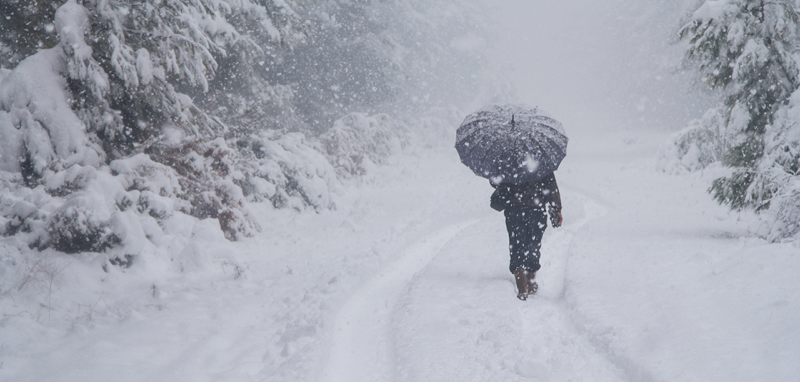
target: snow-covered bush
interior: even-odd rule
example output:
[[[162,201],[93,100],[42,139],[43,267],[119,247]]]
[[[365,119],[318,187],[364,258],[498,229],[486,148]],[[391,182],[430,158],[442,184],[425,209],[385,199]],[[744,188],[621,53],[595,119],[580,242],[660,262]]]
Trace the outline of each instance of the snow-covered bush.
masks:
[[[65,253],[92,252],[109,252],[112,256],[138,255],[147,239],[156,245],[159,237],[163,236],[168,221],[176,214],[190,215],[199,219],[210,218],[218,219],[220,228],[230,240],[251,234],[256,227],[251,223],[243,209],[243,197],[239,188],[233,184],[232,175],[225,173],[224,144],[219,140],[216,146],[180,145],[205,149],[204,156],[193,150],[185,150],[179,159],[192,161],[189,175],[181,175],[178,170],[154,161],[144,154],[114,161],[109,165],[97,169],[75,165],[66,170],[52,173],[44,177],[45,183],[32,189],[25,186],[21,178],[5,175],[10,179],[0,195],[0,211],[5,223],[1,231],[6,236],[14,236],[17,241],[38,249],[52,248]]]
[[[83,171],[90,176],[77,183],[79,189],[62,197],[48,191],[47,185],[40,185],[32,189],[25,186],[24,181],[19,177],[7,184],[0,196],[0,213],[6,222],[0,231],[5,236],[13,236],[16,242],[29,247],[42,249],[50,247],[66,253],[91,252],[100,252],[121,244],[120,236],[112,229],[112,210],[108,208],[107,193],[101,194],[97,192],[98,177],[94,171]],[[53,178],[62,178],[61,186],[68,183],[64,174],[55,173]],[[67,172],[81,173],[75,170],[94,169],[76,165]],[[50,183],[60,183],[54,180]]]
[[[401,147],[401,136],[406,133],[405,127],[385,114],[370,116],[359,113],[352,113],[334,122],[333,128],[320,137],[326,153],[330,161],[336,169],[338,174],[346,176],[364,175],[371,166],[383,163],[386,158]]]
[[[330,209],[335,208],[334,194],[342,187],[334,168],[322,153],[319,145],[307,140],[302,133],[291,133],[283,134],[273,131],[265,131],[257,136],[252,136],[247,140],[240,141],[246,146],[241,149],[248,153],[241,163],[244,173],[243,178],[238,182],[249,199],[255,201],[269,200],[275,208],[291,208],[300,211],[309,207],[315,210]]]
[[[162,237],[181,231],[171,221],[184,221],[190,216],[197,219],[216,219],[219,228],[230,241],[250,235],[258,229],[247,214],[244,197],[239,187],[233,182],[237,172],[232,168],[234,155],[221,138],[207,143],[192,139],[170,144],[164,143],[150,148],[151,156],[142,153],[128,158],[112,161],[108,166],[94,167],[75,165],[60,171],[46,170],[38,186],[29,189],[19,173],[1,172],[3,181],[0,196],[1,233],[24,246],[41,249],[50,248],[67,253],[90,252],[106,252],[110,260],[138,256],[145,248],[161,246]]]
[[[48,223],[47,232],[49,237],[48,244],[58,251],[68,253],[91,252],[100,252],[118,245],[122,242],[118,236],[114,234],[110,227],[109,216],[102,216],[103,212],[108,211],[104,208],[94,205],[95,200],[89,195],[77,195],[72,197],[50,216]]]
[[[721,160],[725,150],[725,117],[721,109],[709,109],[702,118],[690,121],[688,126],[670,137],[659,155],[658,168],[663,171],[670,173],[679,173],[685,171],[695,171],[704,169],[711,164]]]
[[[792,237],[800,239],[800,91],[796,91],[790,99],[789,104],[776,113],[775,122],[766,127],[763,159],[758,163],[758,170],[753,176],[752,186],[748,189],[747,196],[749,202],[761,207],[765,230],[761,233],[771,241],[777,241]]]
[[[795,240],[800,240],[800,198],[800,179],[796,176],[783,179],[786,183],[782,184],[778,192],[770,203],[770,208],[762,214],[762,219],[765,224],[764,229],[761,233],[769,242],[777,242],[791,238]]]
[[[0,197],[0,217],[3,224],[0,231],[5,236],[15,236],[17,241],[24,243],[30,246],[34,246],[46,239],[47,221],[48,215],[45,211],[56,208],[50,201],[50,197],[44,190],[42,186],[32,189],[24,187],[23,180],[19,173],[0,172],[4,180]]]
[[[227,238],[233,240],[253,234],[258,228],[245,211],[245,199],[240,187],[234,183],[234,179],[241,176],[234,166],[236,153],[228,147],[222,137],[209,142],[198,139],[185,140],[176,144],[165,144],[154,146],[147,151],[154,160],[171,168],[175,173],[179,188],[174,192],[178,198],[187,201],[191,207],[187,212],[194,217],[201,219],[211,218],[219,219],[220,225]],[[164,192],[159,190],[146,190],[152,192],[141,196],[152,199]],[[168,213],[168,208],[162,208],[159,213]],[[152,207],[147,207],[152,215]],[[147,206],[153,204],[148,202]]]

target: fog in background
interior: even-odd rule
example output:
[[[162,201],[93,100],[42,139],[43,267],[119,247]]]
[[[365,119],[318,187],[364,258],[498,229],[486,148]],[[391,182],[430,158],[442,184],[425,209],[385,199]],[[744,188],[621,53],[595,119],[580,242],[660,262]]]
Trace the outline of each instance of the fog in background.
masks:
[[[703,87],[696,84],[691,73],[678,70],[683,56],[682,44],[676,41],[676,32],[689,16],[697,0],[674,1],[652,0],[641,1],[617,0],[600,2],[588,0],[539,1],[510,0],[497,3],[492,13],[492,24],[498,27],[497,44],[489,44],[491,68],[502,75],[516,91],[507,98],[539,106],[564,123],[569,131],[579,126],[586,129],[641,128],[675,131],[683,127],[690,119],[699,117],[714,98]]]

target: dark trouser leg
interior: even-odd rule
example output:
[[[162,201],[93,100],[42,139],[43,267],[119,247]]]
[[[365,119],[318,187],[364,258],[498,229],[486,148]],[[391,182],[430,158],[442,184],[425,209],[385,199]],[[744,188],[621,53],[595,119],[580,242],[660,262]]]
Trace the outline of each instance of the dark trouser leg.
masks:
[[[506,225],[508,230],[510,254],[511,259],[509,268],[512,273],[521,266],[529,272],[535,272],[539,270],[540,266],[539,261],[540,255],[541,241],[546,227],[547,219],[547,215],[544,209],[529,207],[513,207],[505,209]]]

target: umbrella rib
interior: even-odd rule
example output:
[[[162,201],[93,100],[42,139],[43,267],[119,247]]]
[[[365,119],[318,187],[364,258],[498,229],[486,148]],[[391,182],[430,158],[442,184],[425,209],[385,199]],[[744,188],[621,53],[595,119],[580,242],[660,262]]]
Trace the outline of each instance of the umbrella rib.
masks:
[[[545,145],[540,142],[539,147],[539,148],[544,152],[542,153],[547,155],[542,155],[542,159],[545,160],[552,159],[552,153],[549,149],[553,142],[552,141],[551,137],[545,134],[540,134],[542,135],[541,140],[546,142],[550,144]],[[536,142],[539,142],[538,138]]]
[[[555,152],[556,148],[560,148],[563,146],[562,152],[563,150],[565,156],[566,154],[566,143],[565,141],[564,145],[559,144],[560,139],[557,139],[558,136],[562,137],[566,140],[568,141],[568,138],[564,135],[557,131],[556,130],[557,135],[547,138],[551,141],[553,152],[554,150]],[[557,154],[557,152],[553,153],[552,151],[549,156],[549,157],[555,167],[556,163],[554,159],[556,156],[552,154]]]
[[[468,152],[466,152],[465,157],[469,156],[472,152],[472,151],[478,149],[476,148],[480,147],[481,143],[489,139],[493,138],[493,134],[485,133],[476,143],[475,141],[475,145],[471,145]],[[485,160],[486,155],[488,155],[488,150],[487,152],[481,160]],[[482,131],[484,130],[480,130],[478,131]]]
[[[468,151],[466,151],[464,156],[467,157],[472,153],[472,151],[479,147],[481,142],[486,139],[487,136],[490,136],[490,134],[484,134],[484,136],[480,138],[479,139],[474,145],[471,145],[467,146],[469,147]],[[477,129],[477,130],[472,133],[474,134],[478,132],[483,132],[483,130],[481,129]],[[467,140],[467,139],[466,135],[463,140]]]
[[[552,147],[559,146],[554,138],[552,134],[541,134],[544,140],[548,141],[549,145],[544,145],[540,144],[540,146],[547,154],[544,159],[549,160],[554,166],[556,162],[552,159],[554,158],[553,154]],[[539,124],[543,127],[547,128],[558,135],[563,135],[551,126],[543,124]]]
[[[481,161],[481,163],[485,163],[486,159],[490,152],[490,150],[486,150],[486,151]],[[520,138],[522,135],[523,134],[519,134],[515,140],[513,145],[511,146],[516,147],[517,145],[517,143]]]
[[[514,142],[513,146],[515,147],[519,147],[518,144],[519,139],[525,134],[519,134]],[[518,164],[519,163],[515,164],[518,165]]]
[[[485,163],[486,158],[489,154],[491,150],[486,149],[484,155],[479,163]],[[488,135],[491,140],[491,138],[495,138],[496,136],[491,134],[487,134],[487,137]],[[492,146],[490,143],[489,147],[491,148]]]

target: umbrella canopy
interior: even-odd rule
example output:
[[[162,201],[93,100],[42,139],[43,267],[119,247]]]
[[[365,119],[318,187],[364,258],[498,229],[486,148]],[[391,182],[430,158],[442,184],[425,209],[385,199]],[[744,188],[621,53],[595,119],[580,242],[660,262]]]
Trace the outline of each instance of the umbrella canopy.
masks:
[[[462,162],[470,168],[475,174],[488,179],[497,185],[503,183],[520,184],[532,181],[537,181],[556,170],[565,156],[568,139],[561,124],[539,108],[513,104],[511,105],[495,105],[489,106],[467,116],[457,131],[456,147]]]

